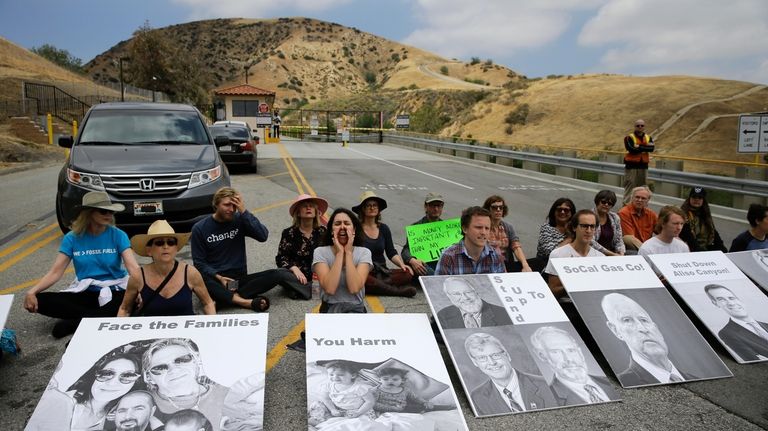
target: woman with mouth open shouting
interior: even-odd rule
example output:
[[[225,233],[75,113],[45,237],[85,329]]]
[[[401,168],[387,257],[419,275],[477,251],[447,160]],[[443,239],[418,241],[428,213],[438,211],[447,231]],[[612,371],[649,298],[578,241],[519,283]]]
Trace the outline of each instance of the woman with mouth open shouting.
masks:
[[[362,245],[363,239],[361,223],[353,212],[345,208],[338,208],[333,213],[328,222],[325,243],[330,245],[314,249],[312,268],[318,277],[321,289],[321,313],[367,313],[364,303],[365,289],[365,281],[373,265],[370,251]]]

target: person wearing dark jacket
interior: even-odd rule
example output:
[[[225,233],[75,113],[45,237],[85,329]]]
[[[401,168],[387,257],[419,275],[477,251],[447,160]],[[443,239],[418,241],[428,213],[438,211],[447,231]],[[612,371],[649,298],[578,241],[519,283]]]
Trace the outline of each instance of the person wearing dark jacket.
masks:
[[[706,190],[701,187],[693,187],[690,192],[688,197],[681,207],[686,216],[686,222],[680,234],[680,239],[688,244],[690,251],[694,252],[699,251],[714,251],[719,250],[724,252],[728,251],[715,227],[709,206],[706,197]]]

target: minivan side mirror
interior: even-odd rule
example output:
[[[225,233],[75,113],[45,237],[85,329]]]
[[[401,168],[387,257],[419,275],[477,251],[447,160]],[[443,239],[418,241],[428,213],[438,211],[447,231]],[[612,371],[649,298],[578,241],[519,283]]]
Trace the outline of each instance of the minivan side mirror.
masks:
[[[61,147],[68,148],[72,148],[73,144],[73,137],[71,136],[60,136],[58,140],[58,145]]]

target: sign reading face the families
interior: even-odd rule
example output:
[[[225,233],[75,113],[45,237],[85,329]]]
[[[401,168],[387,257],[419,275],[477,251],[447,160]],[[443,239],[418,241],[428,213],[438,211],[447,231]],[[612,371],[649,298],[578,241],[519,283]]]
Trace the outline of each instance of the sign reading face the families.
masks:
[[[565,288],[589,330],[623,387],[636,387],[733,376],[688,319],[655,274],[650,265],[640,256],[622,256],[618,257],[592,257],[552,259],[553,264]]]
[[[739,363],[768,361],[768,298],[720,251],[695,253],[654,255],[649,257],[654,265],[666,278],[678,294]]]
[[[428,223],[411,225],[406,227],[406,232],[410,248],[411,254],[415,257],[425,262],[433,262],[438,260],[441,254],[442,250],[462,239],[461,227],[459,218]]]
[[[0,295],[0,330],[3,329],[9,313],[13,301],[14,295]]]
[[[384,431],[393,429],[459,431],[468,430],[461,412],[444,363],[425,314],[306,314],[306,331],[308,426],[310,430],[319,429],[331,431],[358,430]]]
[[[754,250],[732,253],[726,255],[741,271],[749,277],[759,286],[768,293],[768,249],[762,249],[760,250]]]
[[[607,402],[621,399],[596,362],[541,277],[538,273],[508,273],[503,274],[421,277],[420,280],[476,416],[480,417]]]
[[[262,429],[263,418],[264,382],[268,320],[267,314],[232,314],[212,316],[147,317],[84,319],[72,339],[27,426],[27,430],[73,429],[104,429],[149,431],[163,425],[168,429],[206,429],[217,430]]]

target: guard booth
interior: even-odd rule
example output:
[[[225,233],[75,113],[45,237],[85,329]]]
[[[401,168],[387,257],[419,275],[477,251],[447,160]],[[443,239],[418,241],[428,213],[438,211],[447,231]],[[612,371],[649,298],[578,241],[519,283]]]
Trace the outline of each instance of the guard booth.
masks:
[[[214,90],[214,103],[216,115],[215,121],[225,120],[234,121],[245,121],[254,132],[254,135],[259,137],[261,143],[267,143],[266,131],[271,125],[271,114],[275,99],[275,92],[256,87],[248,84],[244,84],[235,86]]]

